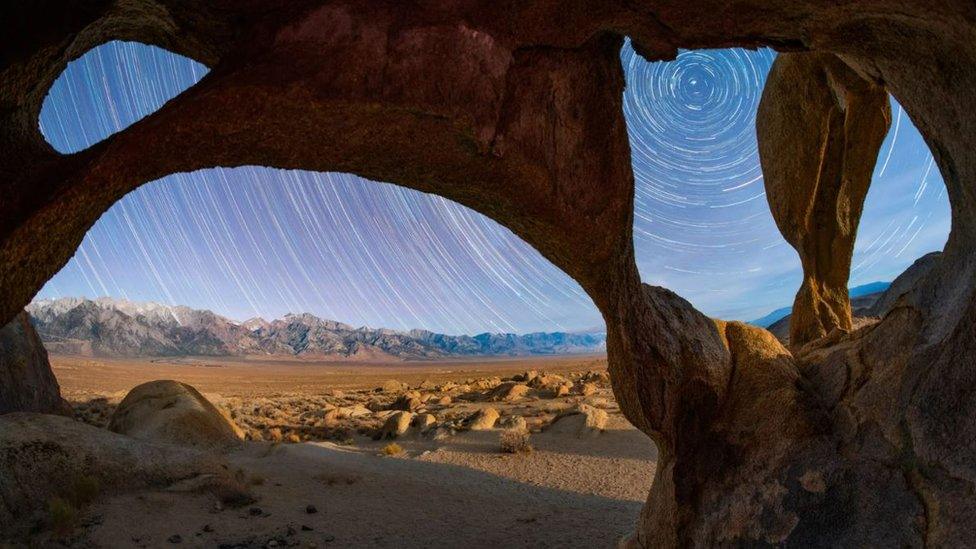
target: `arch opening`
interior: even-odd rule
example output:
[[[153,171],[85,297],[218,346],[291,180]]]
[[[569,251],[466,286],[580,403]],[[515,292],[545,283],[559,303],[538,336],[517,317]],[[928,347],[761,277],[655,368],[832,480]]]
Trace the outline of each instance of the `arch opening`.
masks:
[[[49,144],[62,154],[79,152],[118,133],[155,112],[168,101],[178,96],[201,80],[210,70],[204,65],[191,59],[156,46],[135,42],[113,40],[91,49],[68,65],[55,81],[44,98],[38,121],[40,131]]]
[[[752,321],[765,327],[787,315],[802,274],[799,258],[777,229],[766,201],[756,139],[756,113],[767,75],[776,54],[770,50],[690,50],[680,52],[675,61],[646,62],[627,43],[621,54],[628,81],[623,102],[631,143],[636,189],[634,239],[638,266],[645,282],[673,289],[705,313],[718,318]],[[867,197],[855,247],[849,284],[855,294],[879,290],[924,254],[942,249],[949,234],[950,212],[944,184],[924,139],[895,99],[891,98],[894,121],[881,149]]]

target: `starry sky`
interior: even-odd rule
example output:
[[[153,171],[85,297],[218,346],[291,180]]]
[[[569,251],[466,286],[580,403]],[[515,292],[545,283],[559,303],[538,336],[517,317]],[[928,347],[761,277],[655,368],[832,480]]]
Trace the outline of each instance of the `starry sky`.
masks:
[[[307,312],[356,325],[402,329],[421,327],[447,334],[602,329],[602,318],[579,286],[511,232],[476,212],[442,198],[350,175],[249,167],[176,174],[142,186],[112,207],[92,228],[74,257],[36,297],[106,296],[206,308],[240,321],[255,316],[275,318],[290,312]],[[802,273],[795,251],[779,236],[766,203],[755,138],[755,115],[765,78],[775,54],[768,50],[685,51],[672,62],[647,63],[625,45],[621,57],[627,76],[624,107],[630,135],[636,184],[634,242],[643,281],[672,288],[710,316],[749,320],[791,303]],[[144,117],[207,74],[205,66],[155,47],[112,41],[73,62],[53,86],[40,116],[41,132],[58,151],[79,151]],[[856,243],[851,286],[894,278],[920,255],[943,247],[949,228],[949,207],[942,180],[926,146],[902,108],[893,102],[893,124],[880,154]]]

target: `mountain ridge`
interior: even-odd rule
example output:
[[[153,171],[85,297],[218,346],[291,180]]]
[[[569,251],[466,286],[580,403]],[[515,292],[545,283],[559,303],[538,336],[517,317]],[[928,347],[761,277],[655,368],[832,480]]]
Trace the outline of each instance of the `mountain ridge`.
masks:
[[[454,336],[418,329],[400,331],[383,328],[358,327],[306,313],[291,313],[270,321],[258,317],[238,322],[207,310],[103,297],[98,299],[66,298],[40,300],[30,303],[27,310],[38,333],[48,350],[55,354],[75,354],[104,357],[241,356],[297,357],[310,359],[395,360],[420,360],[472,356],[519,356],[577,354],[605,351],[605,333],[539,332],[524,334],[485,333]]]

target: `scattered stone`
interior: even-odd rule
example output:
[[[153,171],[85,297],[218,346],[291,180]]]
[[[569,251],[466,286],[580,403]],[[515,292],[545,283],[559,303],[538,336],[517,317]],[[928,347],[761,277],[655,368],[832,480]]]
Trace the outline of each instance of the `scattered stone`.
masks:
[[[168,542],[172,544],[179,544],[183,542],[181,535],[177,534],[175,534],[166,539]]]
[[[583,383],[578,383],[574,386],[573,390],[575,393],[585,397],[593,394],[597,392],[597,388],[595,384],[591,382],[581,382]]]
[[[379,434],[378,438],[383,439],[388,438],[393,439],[406,433],[410,426],[414,413],[403,411],[399,411],[388,418],[384,424]]]
[[[421,432],[425,432],[436,423],[436,418],[433,414],[423,413],[415,416],[412,421],[412,427],[413,427]]]
[[[377,389],[377,392],[392,393],[397,393],[402,392],[408,389],[408,384],[395,380],[390,379],[384,382],[381,387]]]
[[[390,409],[395,410],[399,410],[412,412],[418,410],[423,406],[423,402],[419,399],[419,393],[414,392],[404,394],[399,397],[390,405]]]
[[[447,406],[451,404],[453,400],[450,396],[446,395],[440,397],[436,402],[437,405],[442,406]]]
[[[250,516],[261,516],[263,513],[262,509],[258,507],[251,507],[248,512]]]
[[[609,417],[606,411],[584,404],[579,404],[576,409],[558,416],[545,432],[559,434],[567,434],[579,437],[600,433],[605,428]]]
[[[489,399],[497,401],[514,401],[519,400],[527,395],[530,389],[527,385],[520,383],[510,381],[502,383],[493,389],[489,395]]]
[[[507,429],[525,431],[527,430],[527,423],[525,418],[520,415],[512,415],[501,418],[497,426]]]
[[[567,379],[559,375],[555,374],[542,373],[537,375],[530,379],[527,383],[530,387],[537,389],[545,389],[557,385],[562,385],[568,383]]]
[[[569,395],[571,389],[571,385],[567,384],[556,385],[550,386],[550,390],[552,394],[553,398],[558,398]]]
[[[315,514],[318,512],[316,506],[310,504],[306,506],[305,511],[308,514]]]
[[[516,381],[526,382],[527,383],[538,376],[538,372],[534,370],[527,371],[520,374],[515,375],[512,379]]]
[[[499,418],[499,414],[497,410],[491,407],[486,407],[476,412],[469,417],[466,422],[466,425],[468,429],[475,431],[492,429]]]

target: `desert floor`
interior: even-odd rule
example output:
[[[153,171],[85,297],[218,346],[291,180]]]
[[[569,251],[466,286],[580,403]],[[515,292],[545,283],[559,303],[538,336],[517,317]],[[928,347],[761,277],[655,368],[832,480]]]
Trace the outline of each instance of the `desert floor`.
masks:
[[[65,397],[73,404],[79,419],[103,426],[117,403],[134,385],[154,379],[175,379],[195,386],[241,426],[250,439],[225,457],[250,486],[256,501],[239,508],[222,507],[212,495],[167,490],[104,496],[86,510],[83,525],[66,545],[89,547],[611,547],[632,528],[650,486],[656,455],[652,443],[621,416],[606,382],[581,391],[583,373],[606,371],[604,357],[584,357],[383,364],[193,359],[156,361],[116,360],[52,356],[52,364]],[[394,379],[423,394],[426,411],[447,425],[489,406],[501,412],[500,425],[518,415],[527,421],[533,452],[511,454],[500,451],[501,428],[482,431],[466,430],[433,436],[411,431],[394,440],[403,450],[395,456],[384,455],[390,440],[375,440],[370,436],[390,413],[324,422],[320,409],[380,408],[394,398],[377,388]],[[486,397],[500,381],[530,369],[577,381],[569,394],[551,394],[542,385],[524,397],[509,401]],[[580,435],[547,428],[567,411],[584,404],[605,410],[609,417],[604,430]],[[432,404],[449,393],[456,396],[449,404]]]

